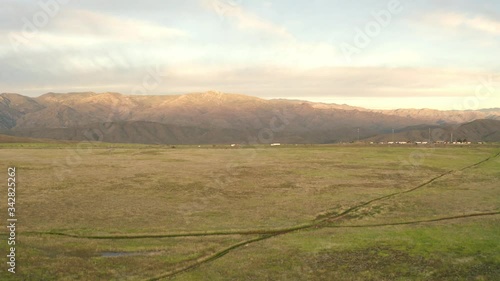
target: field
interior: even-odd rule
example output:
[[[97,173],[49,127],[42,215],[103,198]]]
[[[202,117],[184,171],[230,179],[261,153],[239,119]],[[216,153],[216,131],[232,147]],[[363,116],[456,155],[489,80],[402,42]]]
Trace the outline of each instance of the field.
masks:
[[[7,273],[7,230],[2,226],[0,280],[310,280],[498,280],[500,271],[500,145],[423,147],[411,146],[367,146],[357,145],[257,147],[197,146],[113,145],[109,144],[89,145],[47,143],[0,144],[1,181],[4,186],[0,207],[1,221],[7,224],[6,188],[8,167],[16,166],[16,206],[18,221],[17,266],[15,275]]]

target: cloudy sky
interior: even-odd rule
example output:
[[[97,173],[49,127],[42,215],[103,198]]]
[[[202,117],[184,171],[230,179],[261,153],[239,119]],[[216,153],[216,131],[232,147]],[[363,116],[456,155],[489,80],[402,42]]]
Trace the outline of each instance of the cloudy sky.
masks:
[[[373,108],[410,108],[467,109],[500,107],[500,1],[428,0],[415,1],[409,0],[301,0],[254,0],[144,0],[140,1],[120,0],[1,0],[0,19],[0,92],[12,92],[33,96],[49,92],[109,91],[127,94],[178,94],[213,90],[231,93],[239,93],[268,98],[284,98],[348,104]]]

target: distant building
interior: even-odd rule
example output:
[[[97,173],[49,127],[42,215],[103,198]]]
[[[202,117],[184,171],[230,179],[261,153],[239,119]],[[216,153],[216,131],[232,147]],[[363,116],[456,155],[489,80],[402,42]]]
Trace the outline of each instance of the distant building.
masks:
[[[279,143],[272,143],[271,146],[281,146],[281,144]]]

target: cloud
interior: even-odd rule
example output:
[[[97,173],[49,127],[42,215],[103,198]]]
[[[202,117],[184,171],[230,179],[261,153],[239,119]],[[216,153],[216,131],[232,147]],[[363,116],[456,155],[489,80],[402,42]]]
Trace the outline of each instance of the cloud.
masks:
[[[244,9],[240,3],[243,1],[235,0],[203,0],[205,6],[214,11],[222,19],[227,19],[234,23],[240,29],[261,32],[271,35],[276,36],[281,39],[292,39],[293,37],[285,28],[276,24],[271,21],[262,18]]]
[[[466,25],[473,28],[490,33],[496,34],[500,34],[500,21],[497,21],[483,17],[475,17],[475,18],[464,21]]]
[[[105,77],[120,77],[120,72],[129,71],[134,68],[144,69],[148,66],[158,62],[160,50],[170,55],[173,61],[193,56],[192,52],[184,52],[178,43],[190,38],[188,33],[179,29],[158,24],[144,20],[120,17],[98,12],[79,9],[66,9],[56,16],[50,19],[50,23],[26,37],[22,30],[22,26],[11,28],[5,33],[8,37],[0,43],[0,56],[2,60],[2,68],[0,73],[18,83],[21,89],[23,84],[37,83],[41,76],[48,81],[52,80],[53,85],[57,84],[55,77],[61,77],[67,74],[77,76],[83,73],[93,73],[96,80]]]
[[[347,2],[340,8],[334,3],[317,3],[229,0],[177,1],[173,0],[121,1],[90,1],[72,1],[22,46],[20,52],[14,53],[7,37],[0,41],[0,87],[5,91],[39,94],[48,91],[66,92],[74,90],[117,91],[129,94],[135,84],[140,83],[149,67],[157,64],[167,67],[169,75],[153,94],[182,93],[212,89],[268,97],[356,97],[360,98],[425,97],[432,101],[437,97],[463,96],[473,94],[480,78],[498,69],[491,57],[499,40],[500,22],[492,13],[476,8],[477,4],[469,4],[467,9],[454,6],[455,12],[435,13],[444,6],[433,3],[418,3],[412,14],[395,24],[350,62],[346,61],[339,47],[340,43],[352,37],[352,29],[371,18],[367,13],[378,8],[368,3],[360,10],[358,4]],[[0,11],[0,33],[22,35],[22,17],[31,18],[40,9],[36,2],[4,0],[7,4]],[[407,31],[408,23],[423,34]],[[422,19],[422,14],[430,14]]]
[[[489,79],[492,73],[454,69],[426,68],[396,68],[374,67],[325,67],[309,69],[297,69],[285,67],[273,66],[241,67],[235,70],[234,65],[228,66],[214,66],[206,67],[194,64],[170,69],[166,81],[170,91],[182,92],[199,91],[210,89],[268,97],[280,96],[285,97],[303,97],[308,95],[318,97],[340,96],[345,97],[425,97],[429,98],[442,97],[461,97],[475,94],[476,87],[482,83],[481,79]],[[491,88],[500,89],[500,76],[496,75],[491,80]]]
[[[136,43],[138,44],[163,41],[188,37],[187,33],[178,29],[156,24],[146,21],[119,17],[96,12],[78,9],[67,9],[52,18],[48,24],[28,33],[25,32],[21,26],[8,32],[11,47],[18,52],[20,48],[24,52],[35,52],[55,50],[63,50],[69,48],[88,48],[108,45],[132,44]],[[9,40],[4,41],[4,47],[9,44]],[[0,51],[0,55],[5,55],[5,52]]]
[[[98,37],[102,39],[118,41],[134,41],[151,39],[168,38],[168,39],[188,36],[185,32],[181,30],[156,24],[142,20],[118,17],[96,12],[84,10],[72,10],[61,14],[56,20],[53,26],[56,32],[68,34],[76,34],[79,36],[87,36]]]
[[[438,24],[445,27],[452,28],[467,28],[487,33],[494,34],[500,34],[500,21],[493,19],[487,17],[483,15],[469,16],[465,14],[461,13],[436,13],[431,15],[427,18],[429,22]]]
[[[249,66],[245,64],[210,64],[187,63],[161,66],[163,76],[158,87],[146,94],[178,94],[216,90],[224,92],[245,94],[267,98],[281,97],[321,101],[329,101],[353,99],[371,101],[388,101],[399,98],[425,100],[430,104],[437,100],[454,99],[475,96],[478,87],[482,87],[482,91],[491,90],[490,97],[495,98],[500,90],[500,75],[486,72],[460,69],[423,68],[355,67],[320,67],[308,69],[261,65]],[[111,71],[83,72],[76,76],[73,71],[63,72],[53,75],[42,69],[37,70],[21,67],[18,72],[12,72],[9,78],[0,83],[0,87],[5,91],[36,95],[51,91],[61,92],[82,91],[111,91],[130,94],[148,72],[148,68],[140,66],[133,66],[125,71]],[[499,106],[497,98],[486,106]],[[390,106],[398,107],[397,102]]]
[[[230,17],[236,19],[239,28],[246,29],[252,29],[265,32],[274,35],[278,36],[282,38],[286,38],[290,39],[294,37],[283,27],[281,27],[271,22],[258,17],[245,11],[241,8],[236,8],[234,11],[227,14]]]

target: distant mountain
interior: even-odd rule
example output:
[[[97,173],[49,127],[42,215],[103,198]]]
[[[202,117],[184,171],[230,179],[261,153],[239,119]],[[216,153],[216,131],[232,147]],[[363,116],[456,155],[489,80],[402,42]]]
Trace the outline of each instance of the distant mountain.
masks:
[[[409,127],[418,125],[433,126],[454,125],[473,121],[477,119],[500,119],[500,109],[474,111],[449,111],[402,109],[398,110],[373,110],[345,105],[329,104],[292,100],[266,100],[250,96],[212,92],[178,95],[144,96],[129,96],[116,93],[99,93],[86,92],[65,94],[49,93],[36,98],[31,98],[15,94],[0,94],[0,131],[6,134],[27,137],[38,137],[71,140],[81,140],[85,138],[84,132],[91,130],[102,130],[103,124],[116,130],[106,132],[103,140],[112,142],[166,143],[170,144],[189,143],[225,143],[246,142],[261,143],[270,141],[296,143],[322,143],[343,142],[372,137]]]
[[[406,117],[410,117],[424,121],[431,124],[437,124],[460,123],[468,122],[479,119],[491,119],[500,120],[500,109],[484,109],[475,111],[473,110],[464,110],[462,111],[458,110],[444,111],[429,109],[398,109],[394,110],[372,110],[373,112],[377,112],[393,116]]]
[[[479,109],[479,111],[484,112],[491,112],[495,113],[500,111],[500,108],[489,108],[485,109]]]
[[[195,127],[185,127],[151,122],[137,121],[131,121],[129,122],[117,122],[95,123],[84,126],[73,127],[69,128],[48,128],[26,129],[18,129],[8,132],[17,136],[33,138],[48,138],[60,140],[85,141],[99,141],[115,143],[133,143],[156,144],[196,144],[229,143],[239,141],[244,132],[230,129],[203,129]]]
[[[451,124],[439,126],[432,126],[426,125],[412,126],[395,130],[394,135],[390,133],[378,135],[374,137],[367,138],[366,141],[380,142],[401,141],[432,141],[451,141],[453,136],[453,141],[461,140],[465,140],[473,142],[477,142],[481,141],[488,142],[496,142],[500,141],[500,120],[491,120],[483,119],[461,124]]]
[[[463,139],[467,138],[467,140],[472,141],[479,141],[496,142],[500,140],[500,121],[496,120],[475,120],[475,121],[464,124],[458,127],[454,134],[454,140],[459,139]]]
[[[16,94],[4,93],[0,95],[0,129],[8,129],[16,126],[16,121],[24,116],[37,111],[41,110],[44,106],[38,103],[35,99]]]

